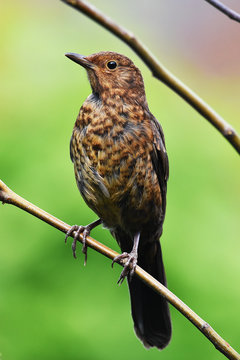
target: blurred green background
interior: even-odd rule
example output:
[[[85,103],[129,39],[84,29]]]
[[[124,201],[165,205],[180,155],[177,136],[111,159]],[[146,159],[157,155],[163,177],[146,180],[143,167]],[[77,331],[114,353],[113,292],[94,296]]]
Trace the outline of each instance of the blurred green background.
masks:
[[[59,1],[24,1],[18,2],[0,2],[0,99],[0,178],[11,188],[25,198],[70,224],[86,224],[97,218],[87,207],[79,195],[75,182],[72,164],[69,157],[69,142],[74,122],[81,104],[91,91],[84,70],[64,57],[64,52],[78,52],[86,55],[103,50],[117,51],[131,57],[143,72],[150,109],[162,124],[165,134],[170,163],[167,212],[162,243],[169,288],[203,318],[234,347],[239,350],[240,328],[239,305],[240,301],[239,222],[239,158],[236,152],[212,126],[181,99],[153,77],[148,69],[125,44],[81,14]],[[72,256],[70,243],[64,245],[64,234],[11,205],[0,205],[0,360],[53,359],[128,359],[133,357],[137,359],[220,359],[224,358],[199,331],[172,307],[173,335],[170,345],[161,353],[155,349],[146,351],[134,335],[126,283],[120,287],[115,284],[121,270],[117,264],[112,271],[109,260],[89,249],[88,265],[83,268],[83,256],[79,245],[77,261]],[[240,58],[239,39],[240,25],[233,22],[203,1],[160,1],[95,1],[94,5],[137,34],[165,65],[200,95],[239,131]],[[99,227],[91,235],[118,251],[118,246],[107,231]],[[238,0],[227,2],[240,10]]]

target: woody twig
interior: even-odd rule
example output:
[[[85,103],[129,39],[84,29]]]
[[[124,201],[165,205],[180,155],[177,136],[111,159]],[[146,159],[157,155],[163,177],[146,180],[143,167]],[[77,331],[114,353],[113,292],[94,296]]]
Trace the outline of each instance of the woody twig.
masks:
[[[240,152],[240,137],[233,127],[229,124],[215,111],[203,100],[168,70],[154,57],[143,43],[134,36],[136,35],[119,25],[92,5],[83,0],[61,0],[87,16],[108,30],[126,43],[139,56],[152,72],[155,77],[164,83],[179,95],[215,127],[232,145],[236,149],[239,154]]]
[[[200,317],[167,288],[138,266],[136,266],[135,273],[138,277],[161,296],[162,296],[178,310],[202,332],[214,345],[222,353],[229,359],[236,360],[240,360],[240,356],[224,339],[220,337],[212,327]],[[71,228],[71,226],[60,220],[29,202],[14,192],[9,188],[0,179],[0,200],[4,203],[11,204],[37,217],[48,224],[65,233]],[[86,240],[87,245],[98,252],[112,260],[119,254],[96,240],[89,236],[88,236]],[[81,243],[83,238],[81,234],[79,240]],[[124,266],[124,261],[119,264]],[[70,236],[74,237],[74,233]]]

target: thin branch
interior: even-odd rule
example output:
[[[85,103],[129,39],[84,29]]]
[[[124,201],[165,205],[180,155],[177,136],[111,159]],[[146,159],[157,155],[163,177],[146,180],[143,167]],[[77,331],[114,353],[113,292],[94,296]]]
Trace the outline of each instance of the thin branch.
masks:
[[[140,279],[169,302],[189,320],[212,342],[215,347],[229,359],[240,360],[240,355],[223,339],[215,332],[211,326],[202,319],[168,289],[137,265],[135,272]],[[16,206],[33,215],[59,230],[65,233],[72,227],[29,202],[15,193],[10,189],[0,180],[0,201]],[[86,240],[88,246],[105,256],[113,260],[119,254],[111,249],[92,238],[89,235]],[[78,241],[82,242],[82,234]],[[123,266],[123,262],[119,265]]]
[[[234,129],[229,124],[195,93],[172,74],[153,56],[143,43],[142,43],[130,32],[113,21],[113,20],[106,16],[93,6],[85,1],[79,0],[60,0],[83,13],[114,34],[130,46],[149,68],[154,76],[165,84],[178,94],[196,110],[214,126],[232,145],[236,149],[239,154],[240,152],[240,137]]]
[[[233,10],[228,7],[219,1],[217,0],[204,0],[206,1],[213,6],[219,10],[233,20],[240,22],[240,14]]]

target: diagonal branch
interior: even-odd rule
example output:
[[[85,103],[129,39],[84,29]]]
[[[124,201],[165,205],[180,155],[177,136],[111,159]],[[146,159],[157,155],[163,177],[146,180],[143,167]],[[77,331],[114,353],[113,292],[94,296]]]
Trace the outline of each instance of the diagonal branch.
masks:
[[[233,10],[228,7],[219,1],[217,0],[204,0],[206,1],[213,6],[219,10],[233,20],[240,22],[240,14]]]
[[[222,338],[214,330],[211,326],[202,319],[175,295],[169,290],[141,268],[137,265],[135,272],[138,277],[160,295],[164,297],[170,303],[190,321],[212,342],[215,347],[229,359],[236,360],[240,360],[240,355]],[[37,217],[50,225],[63,232],[66,233],[71,227],[67,224],[29,202],[15,193],[10,189],[0,180],[0,201],[16,206],[29,213]],[[89,235],[86,240],[87,245],[96,251],[113,260],[119,254],[111,249],[92,238]],[[80,235],[79,241],[82,242],[82,235]],[[74,232],[73,234],[70,236],[74,236]],[[123,263],[119,264],[123,266]]]
[[[164,83],[179,95],[214,126],[232,145],[236,149],[239,154],[240,152],[240,137],[234,129],[229,124],[195,93],[172,74],[153,56],[143,43],[142,43],[130,32],[116,23],[93,6],[85,1],[79,0],[62,0],[62,1],[83,13],[114,34],[130,46],[149,68],[155,77]]]

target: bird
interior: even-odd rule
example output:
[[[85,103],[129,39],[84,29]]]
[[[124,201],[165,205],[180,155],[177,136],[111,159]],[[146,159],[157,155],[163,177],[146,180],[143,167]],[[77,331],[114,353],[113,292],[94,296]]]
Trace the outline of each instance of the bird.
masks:
[[[66,235],[66,241],[69,235],[75,234],[72,248],[74,257],[76,257],[76,243],[80,234],[83,234],[83,251],[85,255],[85,263],[87,258],[86,238],[94,227],[101,224],[109,230],[121,248],[122,254],[115,257],[112,264],[119,262],[124,264],[119,280],[120,285],[126,277],[127,279],[130,295],[132,317],[136,334],[146,348],[156,347],[161,350],[167,346],[171,338],[172,329],[169,308],[167,301],[152,290],[133,274],[137,264],[167,287],[160,243],[166,208],[167,181],[169,176],[169,164],[162,127],[150,111],[147,103],[143,78],[140,71],[128,57],[111,51],[105,51],[86,56],[74,53],[65,53],[67,57],[84,68],[87,72],[92,91],[81,107],[74,126],[70,143],[70,156],[74,166],[75,176],[78,188],[86,204],[96,213],[99,218],[91,224],[84,226],[73,225]]]

